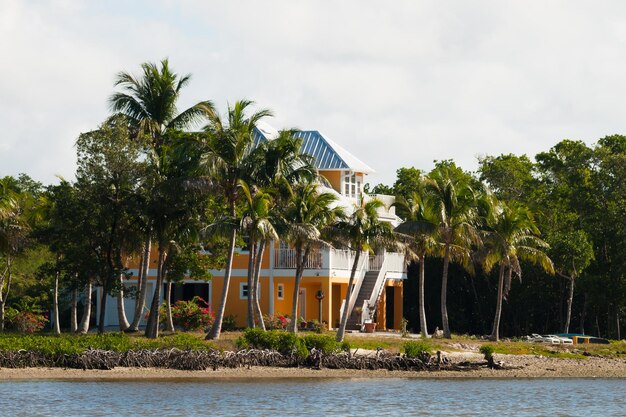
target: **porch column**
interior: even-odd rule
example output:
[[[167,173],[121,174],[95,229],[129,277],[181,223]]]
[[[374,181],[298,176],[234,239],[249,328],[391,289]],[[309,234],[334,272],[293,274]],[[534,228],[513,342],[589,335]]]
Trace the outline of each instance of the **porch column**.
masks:
[[[274,283],[274,271],[275,249],[275,242],[272,240],[270,241],[269,260],[269,315],[272,316],[274,315],[274,296],[275,292]]]
[[[330,278],[326,279],[323,279],[321,284],[324,294],[324,298],[322,302],[322,309],[323,321],[326,321],[328,324],[328,329],[332,328],[333,319],[332,314],[332,286],[331,279]]]

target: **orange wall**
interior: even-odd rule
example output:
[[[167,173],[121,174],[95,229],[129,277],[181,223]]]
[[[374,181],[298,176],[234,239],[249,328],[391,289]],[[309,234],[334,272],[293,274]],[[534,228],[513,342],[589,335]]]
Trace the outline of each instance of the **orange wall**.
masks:
[[[393,329],[400,330],[400,325],[403,315],[403,285],[402,281],[388,280],[385,285],[385,287],[394,287],[394,320]],[[377,307],[376,319],[377,329],[384,330],[392,330],[386,328],[386,291],[383,290],[379,301]]]
[[[233,269],[248,269],[248,251],[235,251],[233,259]],[[153,244],[151,248],[150,261],[150,269],[157,269],[158,255],[158,247]],[[130,269],[139,269],[140,256],[137,253],[136,255],[129,257],[126,263],[126,267]],[[268,245],[265,249],[263,255],[262,268],[269,268],[270,249]]]
[[[338,191],[336,192],[342,193],[341,186],[341,179],[342,171],[321,171],[320,174],[326,178],[329,182],[334,190]]]

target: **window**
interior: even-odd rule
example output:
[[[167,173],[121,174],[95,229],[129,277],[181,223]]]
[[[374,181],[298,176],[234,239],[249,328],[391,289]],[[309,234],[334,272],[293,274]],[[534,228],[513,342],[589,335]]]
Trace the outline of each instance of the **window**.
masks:
[[[241,282],[240,285],[240,299],[247,299],[248,297],[248,286],[246,282]],[[257,289],[257,299],[260,299],[261,289],[261,285],[259,282],[259,285]]]
[[[278,284],[277,287],[277,299],[282,300],[284,299],[284,284]]]
[[[362,177],[357,177],[356,173],[349,171],[344,171],[343,182],[344,186],[344,195],[351,198],[359,199],[362,191]]]

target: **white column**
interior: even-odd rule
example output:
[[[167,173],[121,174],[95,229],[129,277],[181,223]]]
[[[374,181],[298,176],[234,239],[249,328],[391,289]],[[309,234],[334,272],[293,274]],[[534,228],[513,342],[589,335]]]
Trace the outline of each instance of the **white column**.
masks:
[[[269,259],[269,315],[272,316],[274,315],[274,294],[275,290],[274,287],[274,271],[275,249],[275,243],[272,239],[270,242]]]

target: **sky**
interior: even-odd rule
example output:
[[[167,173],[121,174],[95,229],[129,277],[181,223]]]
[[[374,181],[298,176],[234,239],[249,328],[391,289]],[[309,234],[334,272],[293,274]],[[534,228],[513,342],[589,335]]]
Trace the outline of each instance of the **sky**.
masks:
[[[180,110],[208,98],[222,111],[237,99],[246,98],[276,113],[269,123],[276,127],[319,130],[376,170],[368,182],[392,184],[399,167],[415,167],[428,172],[434,160],[453,159],[466,170],[476,170],[480,156],[508,153],[535,155],[564,139],[579,139],[591,144],[608,134],[626,134],[626,1],[393,1],[345,0],[221,1],[147,1],[0,0],[0,177],[25,172],[43,183],[56,182],[58,175],[73,180],[76,163],[74,143],[80,133],[93,129],[111,113],[107,103],[119,70],[138,74],[141,63],[169,58],[171,67],[179,74],[192,74],[191,84],[181,93]]]

